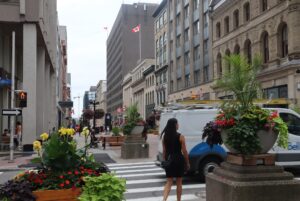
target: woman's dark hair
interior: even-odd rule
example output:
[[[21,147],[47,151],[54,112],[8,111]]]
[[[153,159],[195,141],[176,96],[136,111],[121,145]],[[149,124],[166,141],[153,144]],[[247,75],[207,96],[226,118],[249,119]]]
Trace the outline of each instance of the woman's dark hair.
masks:
[[[176,127],[178,122],[176,118],[173,118],[169,119],[164,129],[161,134],[161,139],[163,136],[163,141],[166,147],[168,147],[172,146],[173,143],[176,138],[175,137],[177,134],[177,127]]]

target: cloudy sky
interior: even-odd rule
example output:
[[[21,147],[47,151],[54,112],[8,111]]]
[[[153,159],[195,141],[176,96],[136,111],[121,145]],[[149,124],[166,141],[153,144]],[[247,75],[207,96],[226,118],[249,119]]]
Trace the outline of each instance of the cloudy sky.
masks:
[[[141,0],[143,1],[135,0],[57,0],[58,6],[59,24],[67,26],[68,38],[68,72],[70,72],[72,76],[72,98],[74,102],[75,116],[78,116],[78,99],[73,98],[80,95],[80,104],[79,111],[81,111],[83,99],[84,91],[89,90],[89,87],[93,85],[97,85],[98,81],[106,79],[106,41],[107,37],[116,17],[122,3],[130,4],[139,2],[154,3],[160,3],[162,0]],[[104,27],[108,27],[108,32],[104,31]]]

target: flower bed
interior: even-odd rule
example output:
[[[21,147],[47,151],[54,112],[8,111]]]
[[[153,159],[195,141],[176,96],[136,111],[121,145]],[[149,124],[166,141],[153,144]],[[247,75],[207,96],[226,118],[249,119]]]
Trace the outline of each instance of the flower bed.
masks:
[[[32,201],[37,199],[38,201],[51,200],[76,200],[81,191],[81,188],[86,186],[85,178],[95,178],[94,181],[101,181],[103,185],[112,185],[108,179],[106,184],[102,177],[110,177],[114,178],[115,175],[105,174],[109,170],[104,164],[96,162],[92,154],[88,154],[88,149],[90,146],[87,142],[87,137],[89,136],[89,132],[86,127],[82,133],[85,137],[85,145],[82,149],[77,149],[77,144],[73,137],[75,130],[63,128],[56,132],[51,134],[50,136],[46,133],[40,135],[41,140],[38,140],[33,143],[34,150],[38,153],[38,157],[31,161],[38,164],[38,168],[20,173],[16,177],[0,187],[0,201]],[[119,197],[123,196],[124,191],[116,189],[116,192],[120,194]],[[125,183],[122,179],[115,178],[114,182]],[[108,194],[106,200],[110,200]],[[85,193],[83,189],[83,194]]]

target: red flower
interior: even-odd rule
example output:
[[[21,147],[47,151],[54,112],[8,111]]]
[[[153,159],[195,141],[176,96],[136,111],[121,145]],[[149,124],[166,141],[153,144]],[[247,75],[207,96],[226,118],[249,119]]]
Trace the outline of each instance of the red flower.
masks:
[[[59,178],[62,179],[65,177],[62,175],[60,175]]]
[[[64,187],[64,183],[61,183],[60,186],[62,189]]]
[[[73,173],[70,171],[67,173],[70,175]]]
[[[76,169],[74,172],[75,175],[78,175],[79,173]]]
[[[70,183],[69,179],[68,181],[67,179],[65,182],[66,185],[69,185]]]

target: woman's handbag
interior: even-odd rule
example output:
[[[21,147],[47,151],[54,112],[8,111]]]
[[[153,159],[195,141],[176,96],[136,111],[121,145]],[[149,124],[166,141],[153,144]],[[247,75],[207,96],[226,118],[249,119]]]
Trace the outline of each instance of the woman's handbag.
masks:
[[[170,167],[173,161],[171,155],[169,155],[168,159],[164,161],[161,162],[161,167],[164,169],[166,169]]]

